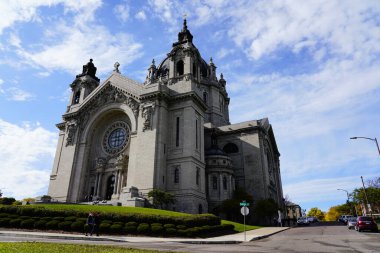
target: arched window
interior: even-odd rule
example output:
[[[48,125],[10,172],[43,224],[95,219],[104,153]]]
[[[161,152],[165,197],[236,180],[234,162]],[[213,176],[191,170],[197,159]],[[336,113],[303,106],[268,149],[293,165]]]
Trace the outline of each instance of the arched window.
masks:
[[[193,75],[196,79],[197,75],[197,66],[195,62],[193,64]]]
[[[239,151],[238,146],[233,143],[229,143],[227,144],[223,147],[223,151],[228,154],[233,153],[238,153]]]
[[[112,195],[114,191],[115,183],[115,175],[112,175],[108,177],[107,183],[106,200],[111,200]]]
[[[78,104],[80,99],[80,91],[77,91],[74,96],[73,103],[74,104]]]
[[[177,75],[179,76],[184,74],[184,62],[181,60],[179,60],[176,65]]]
[[[226,176],[223,176],[223,189],[226,190],[227,190],[227,180]]]
[[[200,181],[200,170],[201,169],[197,168],[196,173],[196,185],[199,185]]]
[[[174,183],[179,183],[179,168],[175,168],[174,173]]]
[[[215,191],[217,188],[217,178],[218,177],[214,176],[212,178],[212,186]]]
[[[208,95],[206,91],[205,90],[203,93],[203,100],[207,105]]]
[[[198,213],[201,214],[203,213],[203,208],[201,204],[199,204],[198,209]]]

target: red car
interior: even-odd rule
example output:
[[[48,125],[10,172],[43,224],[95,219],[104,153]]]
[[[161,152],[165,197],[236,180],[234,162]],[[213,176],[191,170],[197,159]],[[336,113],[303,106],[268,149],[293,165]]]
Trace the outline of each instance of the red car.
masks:
[[[372,217],[360,216],[357,219],[357,223],[355,226],[355,230],[359,231],[360,232],[364,230],[370,230],[375,232],[379,232],[379,230],[376,223]]]

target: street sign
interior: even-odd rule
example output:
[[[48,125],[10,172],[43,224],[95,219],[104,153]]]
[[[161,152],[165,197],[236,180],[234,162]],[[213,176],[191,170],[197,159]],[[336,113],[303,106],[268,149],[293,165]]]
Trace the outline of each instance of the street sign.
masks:
[[[250,203],[246,202],[240,202],[240,206],[245,207],[246,205],[246,207],[250,206]]]
[[[249,208],[245,206],[244,205],[241,209],[241,213],[244,217],[245,216],[249,214]]]

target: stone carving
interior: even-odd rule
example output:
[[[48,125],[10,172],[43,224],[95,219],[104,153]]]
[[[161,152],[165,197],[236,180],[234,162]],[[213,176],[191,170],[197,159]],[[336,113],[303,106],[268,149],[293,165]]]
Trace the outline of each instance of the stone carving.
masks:
[[[93,63],[93,59],[89,59],[91,60],[85,65],[83,65],[83,68],[82,73],[76,76],[77,78],[88,75],[95,79],[95,80],[99,81],[99,78],[96,77],[96,73],[97,69],[94,65]]]
[[[152,120],[154,109],[154,104],[150,104],[152,105],[145,106],[142,111],[142,116],[144,120],[143,125],[143,131],[147,130],[152,128]]]
[[[120,65],[118,62],[115,62],[114,67],[116,69],[112,70],[117,73],[120,73],[119,69]]]
[[[66,146],[73,145],[74,145],[75,137],[75,135],[77,127],[75,123],[70,123],[67,128],[67,133]]]
[[[139,111],[139,103],[137,101],[130,97],[128,97],[126,101],[126,103],[132,110],[136,118],[137,118]]]
[[[104,169],[107,163],[107,159],[102,157],[99,157],[95,159],[95,163],[96,163],[95,167],[97,171],[98,172],[102,172]]]

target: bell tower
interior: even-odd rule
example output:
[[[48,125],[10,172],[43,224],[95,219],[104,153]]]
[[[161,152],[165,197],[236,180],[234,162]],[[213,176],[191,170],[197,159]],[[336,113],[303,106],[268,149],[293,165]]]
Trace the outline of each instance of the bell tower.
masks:
[[[78,104],[81,104],[86,97],[99,85],[100,80],[96,75],[97,68],[95,67],[93,63],[93,59],[89,59],[91,60],[85,65],[83,65],[83,69],[81,74],[77,75],[76,78],[70,86],[72,90],[69,106],[70,107],[74,106]]]

